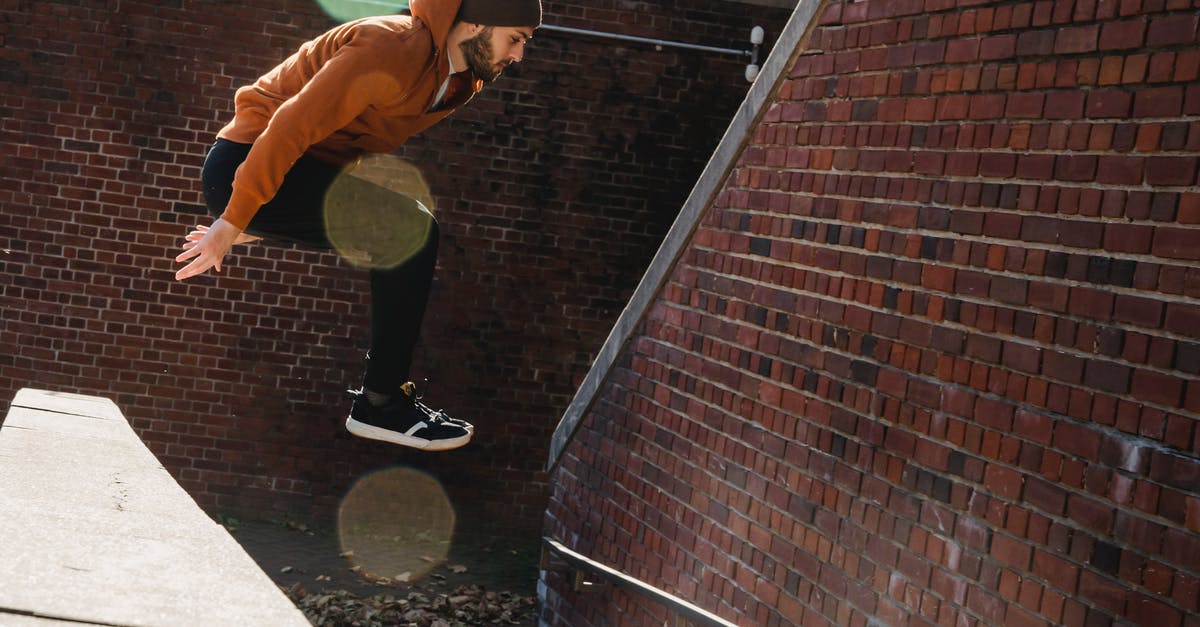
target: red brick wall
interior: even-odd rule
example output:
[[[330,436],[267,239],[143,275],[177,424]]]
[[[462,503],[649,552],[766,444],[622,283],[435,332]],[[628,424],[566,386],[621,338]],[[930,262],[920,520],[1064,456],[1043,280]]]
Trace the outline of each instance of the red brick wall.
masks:
[[[278,247],[248,247],[229,260],[224,275],[174,283],[172,258],[190,225],[203,221],[198,179],[205,149],[231,114],[232,93],[332,24],[312,1],[283,0],[249,2],[83,0],[79,2],[8,2],[0,11],[0,403],[24,386],[105,395],[115,400],[163,462],[206,507],[263,514],[326,518],[352,480],[373,468],[398,463],[430,468],[443,480],[458,506],[497,526],[537,530],[546,499],[544,467],[551,429],[745,92],[742,59],[539,33],[523,62],[455,119],[412,141],[403,154],[422,169],[432,188],[443,229],[442,260],[415,374],[432,379],[431,401],[477,424],[476,442],[460,451],[432,457],[350,439],[341,427],[349,402],[343,391],[359,384],[366,341],[367,286],[364,275],[331,255]],[[781,25],[787,13],[714,0],[663,2],[546,3],[547,23],[743,48],[752,24]]]
[[[1175,0],[1018,2],[826,1],[735,166],[552,473],[548,532],[581,551],[745,625],[1197,625],[1200,606],[1200,149],[1200,3]],[[564,579],[548,574],[545,615],[554,625],[661,625],[662,611],[615,590],[575,594]]]

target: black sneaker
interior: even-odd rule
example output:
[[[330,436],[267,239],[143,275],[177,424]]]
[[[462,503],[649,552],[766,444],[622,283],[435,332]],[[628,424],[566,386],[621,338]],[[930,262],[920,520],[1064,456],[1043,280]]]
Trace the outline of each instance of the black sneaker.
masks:
[[[374,407],[361,392],[353,392],[355,398],[346,425],[347,430],[355,436],[382,441],[424,450],[448,450],[464,446],[473,435],[473,427],[464,421],[449,418],[444,412],[432,410],[409,394],[400,394],[386,405]]]

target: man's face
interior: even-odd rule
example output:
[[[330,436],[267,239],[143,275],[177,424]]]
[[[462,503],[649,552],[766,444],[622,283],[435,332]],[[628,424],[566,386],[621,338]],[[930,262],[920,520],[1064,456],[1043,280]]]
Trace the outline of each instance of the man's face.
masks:
[[[469,68],[475,76],[489,83],[497,79],[506,67],[522,60],[526,41],[531,38],[533,27],[494,27],[488,26],[472,37],[461,42],[460,47]]]

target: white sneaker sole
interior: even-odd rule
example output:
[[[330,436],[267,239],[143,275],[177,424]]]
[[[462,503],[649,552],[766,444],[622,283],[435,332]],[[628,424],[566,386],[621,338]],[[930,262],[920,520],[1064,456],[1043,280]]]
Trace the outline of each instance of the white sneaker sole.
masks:
[[[360,422],[351,417],[346,420],[346,428],[352,434],[358,437],[390,443],[422,450],[435,451],[448,450],[458,448],[468,443],[474,431],[470,429],[466,435],[456,438],[436,440],[429,440],[403,434]]]

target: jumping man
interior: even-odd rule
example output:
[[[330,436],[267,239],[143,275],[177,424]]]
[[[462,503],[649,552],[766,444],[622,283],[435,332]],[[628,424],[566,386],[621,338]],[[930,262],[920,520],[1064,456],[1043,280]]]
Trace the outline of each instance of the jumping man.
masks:
[[[371,17],[343,24],[301,46],[293,55],[236,94],[234,119],[219,132],[204,164],[202,180],[206,204],[216,221],[189,234],[176,262],[189,262],[175,274],[180,281],[220,267],[234,244],[268,238],[332,249],[322,206],[325,193],[339,176],[366,154],[396,151],[407,139],[456,111],[511,64],[522,60],[526,43],[541,23],[541,0],[410,0],[410,15]],[[436,221],[429,236],[415,254],[396,267],[371,269],[371,339],[362,389],[355,394],[346,428],[357,436],[430,450],[452,449],[468,443],[474,427],[420,403],[409,370],[432,283],[438,244]]]

